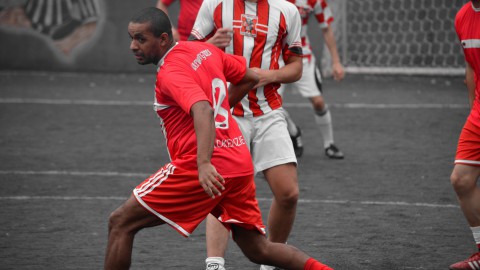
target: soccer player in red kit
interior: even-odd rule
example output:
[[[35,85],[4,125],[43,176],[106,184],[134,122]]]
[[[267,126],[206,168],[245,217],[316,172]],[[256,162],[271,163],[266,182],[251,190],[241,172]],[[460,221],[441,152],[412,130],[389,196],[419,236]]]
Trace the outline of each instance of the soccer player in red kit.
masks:
[[[297,177],[297,162],[282,106],[282,97],[277,91],[281,83],[290,83],[300,79],[302,72],[302,50],[300,34],[301,24],[300,15],[296,7],[287,1],[271,0],[204,0],[198,14],[189,40],[205,41],[223,49],[226,53],[245,57],[247,65],[259,75],[261,81],[239,102],[231,97],[232,112],[250,149],[256,172],[262,172],[273,194],[273,199],[268,217],[268,239],[274,242],[286,243],[294,222],[299,192]],[[224,255],[228,242],[228,232],[210,215],[207,220],[207,251],[206,268],[209,269],[209,264],[220,264],[219,270],[223,270]]]
[[[180,0],[180,9],[178,18],[177,23],[177,28],[172,28],[174,38],[177,40],[186,41],[190,35],[192,29],[199,9],[201,5],[203,0]],[[168,7],[176,0],[158,0],[156,6],[163,11],[168,14]]]
[[[170,20],[164,12],[153,7],[142,10],[133,17],[127,28],[132,40],[130,46],[139,64],[158,64],[154,107],[161,121],[161,127],[166,140],[171,161],[136,187],[131,197],[110,215],[108,241],[104,269],[113,270],[129,269],[135,234],[141,229],[166,223],[185,236],[189,236],[209,212],[219,218],[225,226],[231,229],[236,242],[247,257],[255,263],[270,263],[286,269],[330,269],[294,247],[268,241],[264,234],[264,228],[255,195],[252,161],[242,135],[229,110],[227,86],[227,80],[231,82],[228,91],[245,93],[259,81],[254,72],[246,68],[245,59],[225,54],[213,45],[187,42],[176,43],[173,39]]]
[[[480,269],[480,189],[477,185],[478,179],[480,175],[480,0],[473,0],[464,5],[457,14],[455,20],[455,29],[462,45],[466,63],[466,83],[469,94],[469,99],[471,110],[469,115],[463,128],[458,142],[453,171],[451,175],[451,182],[455,191],[464,215],[470,226],[478,251],[467,259],[456,263],[450,266],[451,270],[474,269]]]

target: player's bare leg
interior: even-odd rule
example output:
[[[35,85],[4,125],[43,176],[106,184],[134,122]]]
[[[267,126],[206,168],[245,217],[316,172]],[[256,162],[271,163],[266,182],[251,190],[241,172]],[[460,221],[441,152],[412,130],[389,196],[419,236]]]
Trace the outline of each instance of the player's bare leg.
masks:
[[[206,239],[207,253],[206,266],[208,270],[211,264],[216,264],[218,269],[223,269],[224,265],[224,259],[225,252],[227,248],[229,239],[229,231],[219,222],[217,218],[210,214],[207,216],[206,227]]]
[[[271,189],[274,196],[270,209],[267,222],[268,232],[268,239],[273,242],[282,243],[286,242],[291,231],[294,223],[299,192],[297,176],[297,169],[294,163],[289,163],[276,166],[263,171],[266,179]]]
[[[299,193],[296,166],[292,163],[273,167],[264,171],[265,178],[266,178],[274,195],[267,221],[269,240],[273,242],[282,243],[286,242],[292,229],[296,213],[296,207]],[[228,244],[229,234],[228,230],[213,216],[209,215],[207,219],[206,233],[207,251],[208,260],[212,258],[223,258]]]
[[[255,230],[248,230],[238,226],[232,225],[234,240],[248,259],[257,264],[273,265],[282,269],[301,270],[309,269],[312,270],[331,270],[331,268],[311,258],[306,254],[295,247],[281,243],[274,243],[266,239],[266,237]]]
[[[451,175],[451,183],[457,195],[463,213],[469,224],[475,241],[479,250],[479,252],[475,253],[467,259],[451,265],[449,269],[471,269],[471,265],[480,264],[480,188],[477,185],[477,181],[480,175],[480,167],[456,164]]]
[[[308,98],[310,99],[315,115],[315,120],[319,128],[323,138],[325,153],[329,158],[336,159],[343,159],[344,155],[343,154],[334,143],[333,128],[331,116],[330,112],[324,100],[323,96],[319,95]]]
[[[454,189],[456,193],[462,210],[468,222],[471,227],[475,227],[480,226],[480,189],[477,185],[477,181],[480,174],[480,167],[457,164],[454,168],[451,177],[451,182]]]
[[[125,203],[111,214],[109,220],[109,228],[108,241],[105,258],[105,264],[104,269],[109,270],[116,270],[129,269],[131,262],[132,248],[135,234],[143,228],[164,224],[164,222],[143,208],[132,195]]]

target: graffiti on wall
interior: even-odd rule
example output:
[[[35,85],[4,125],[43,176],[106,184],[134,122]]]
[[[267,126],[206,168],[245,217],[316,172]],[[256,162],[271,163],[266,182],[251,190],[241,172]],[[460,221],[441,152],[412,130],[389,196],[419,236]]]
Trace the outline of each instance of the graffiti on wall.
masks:
[[[0,2],[0,26],[13,29],[23,29],[30,33],[39,34],[44,37],[48,44],[58,51],[60,56],[67,59],[83,44],[90,42],[98,28],[100,17],[100,8],[98,0],[4,0]]]

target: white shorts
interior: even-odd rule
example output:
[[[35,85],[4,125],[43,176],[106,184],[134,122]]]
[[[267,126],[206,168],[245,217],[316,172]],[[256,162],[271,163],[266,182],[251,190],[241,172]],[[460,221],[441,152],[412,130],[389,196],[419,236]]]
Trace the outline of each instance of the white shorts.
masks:
[[[255,117],[234,117],[240,128],[251,153],[255,168],[255,172],[263,171],[272,167],[284,164],[293,163],[297,164],[297,161],[290,136],[287,129],[287,124],[283,112],[283,108],[279,108],[261,116]]]
[[[303,97],[308,98],[321,95],[322,80],[320,72],[316,64],[315,56],[314,58],[313,54],[311,58],[303,57],[303,70],[301,79],[293,83],[286,84],[282,84],[280,88],[278,89],[278,93],[283,96],[284,91],[291,91],[295,89],[299,91],[299,92]]]

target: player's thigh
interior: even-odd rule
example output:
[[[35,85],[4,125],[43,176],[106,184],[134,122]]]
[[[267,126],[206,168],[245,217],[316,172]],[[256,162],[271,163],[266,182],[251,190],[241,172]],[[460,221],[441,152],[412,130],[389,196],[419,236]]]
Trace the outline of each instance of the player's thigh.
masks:
[[[451,179],[453,185],[460,186],[468,187],[470,188],[476,186],[477,181],[480,176],[480,166],[474,166],[462,164],[456,164],[452,172]]]
[[[247,229],[236,225],[232,225],[232,230],[233,238],[236,243],[240,248],[245,255],[250,259],[254,259],[255,260],[257,256],[263,257],[262,253],[264,253],[267,249],[268,241],[265,235],[260,233],[256,230]]]
[[[297,169],[295,163],[287,163],[289,164],[284,164],[270,168],[263,172],[272,192],[277,199],[282,199],[295,198],[299,192],[298,188]]]
[[[126,202],[112,213],[110,217],[110,224],[118,226],[126,229],[130,231],[136,231],[143,228],[157,226],[165,223],[164,222],[145,209],[135,198],[132,194]]]

